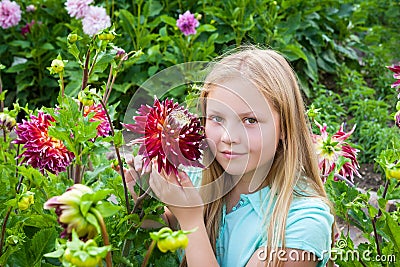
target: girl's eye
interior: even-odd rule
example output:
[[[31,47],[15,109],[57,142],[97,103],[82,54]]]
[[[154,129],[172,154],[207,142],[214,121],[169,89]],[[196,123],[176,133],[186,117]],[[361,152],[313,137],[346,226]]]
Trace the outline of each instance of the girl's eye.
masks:
[[[253,118],[244,118],[245,125],[246,124],[256,124],[258,122],[257,119]]]
[[[222,118],[218,116],[212,115],[213,116],[209,116],[209,120],[210,120],[217,123],[221,123],[223,119]]]

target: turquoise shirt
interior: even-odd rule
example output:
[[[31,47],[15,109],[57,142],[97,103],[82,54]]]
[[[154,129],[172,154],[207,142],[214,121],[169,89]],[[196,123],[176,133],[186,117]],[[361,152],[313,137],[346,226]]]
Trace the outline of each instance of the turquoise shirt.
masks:
[[[266,187],[261,190],[251,194],[241,194],[239,204],[228,214],[223,209],[223,216],[216,248],[217,249],[216,256],[220,267],[245,266],[256,250],[266,245],[266,229],[263,225],[264,219],[264,211],[266,210],[269,187]],[[317,266],[324,266],[329,259],[331,242],[332,224],[334,219],[327,205],[322,200],[315,198],[302,198],[296,197],[291,204],[287,220],[285,237],[285,242],[286,248],[290,248],[312,252],[320,259]],[[295,258],[296,254],[286,255],[286,259]],[[299,253],[299,259],[301,260],[301,253]]]
[[[256,250],[266,245],[266,230],[263,224],[264,220],[264,216],[268,203],[269,193],[270,187],[265,187],[259,191],[249,194],[241,194],[239,202],[227,215],[224,207],[222,220],[216,246],[216,255],[218,263],[222,267],[240,267],[245,266]],[[330,211],[329,207],[322,200],[315,198],[295,197],[290,207],[287,220],[285,236],[285,242],[286,248],[289,248],[313,252],[320,260],[316,266],[324,266],[329,259],[330,253],[332,226],[334,218]],[[189,171],[188,174],[191,178],[194,184],[198,185],[201,177],[197,171]]]

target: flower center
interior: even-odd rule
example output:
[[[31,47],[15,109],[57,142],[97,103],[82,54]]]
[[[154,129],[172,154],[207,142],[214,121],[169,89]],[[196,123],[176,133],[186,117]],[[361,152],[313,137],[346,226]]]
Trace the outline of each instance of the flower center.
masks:
[[[182,127],[190,123],[191,120],[187,114],[181,110],[173,110],[169,115],[169,117],[175,120],[178,124],[178,126]]]

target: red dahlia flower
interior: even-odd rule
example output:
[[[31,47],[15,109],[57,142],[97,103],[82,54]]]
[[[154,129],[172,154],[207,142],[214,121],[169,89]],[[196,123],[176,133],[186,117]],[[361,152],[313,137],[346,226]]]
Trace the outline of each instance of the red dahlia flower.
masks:
[[[33,167],[39,169],[43,174],[45,169],[54,174],[65,171],[67,166],[69,166],[74,157],[73,153],[67,150],[62,141],[48,135],[48,128],[55,119],[50,115],[39,112],[37,117],[33,115],[30,116],[30,121],[23,120],[23,122],[18,124],[15,130],[18,137],[12,143],[21,144],[25,150],[18,158],[24,157],[22,163],[25,162]]]
[[[327,128],[326,123],[322,126],[316,122],[315,122],[320,129],[322,135],[313,135],[313,140],[315,144],[318,157],[320,171],[321,171],[323,176],[326,176],[335,169],[336,163],[340,155],[350,160],[350,162],[346,162],[339,171],[339,174],[353,182],[354,175],[361,177],[358,171],[359,167],[357,159],[357,154],[358,150],[352,147],[345,141],[355,130],[355,125],[350,132],[346,133],[343,130],[343,123],[339,129],[333,136],[329,136],[326,130]]]
[[[394,64],[390,66],[387,66],[387,68],[393,72],[394,72],[393,77],[394,78],[398,80],[392,84],[391,87],[394,88],[400,86],[400,64]]]
[[[103,108],[101,104],[96,105],[86,106],[84,108],[84,117],[88,116],[92,111],[95,115],[90,119],[90,122],[100,121],[101,123],[97,126],[97,130],[98,132],[97,136],[101,136],[103,137],[108,136],[111,129],[106,113]]]
[[[122,124],[129,130],[144,136],[133,141],[133,143],[141,143],[138,154],[144,156],[144,168],[148,165],[154,157],[157,159],[159,173],[163,168],[169,175],[172,171],[177,175],[179,165],[199,167],[204,167],[199,161],[201,156],[202,140],[204,139],[203,128],[200,123],[199,118],[192,114],[186,109],[173,101],[167,99],[162,102],[155,98],[153,107],[142,105],[138,111],[139,116],[133,117],[137,124]]]

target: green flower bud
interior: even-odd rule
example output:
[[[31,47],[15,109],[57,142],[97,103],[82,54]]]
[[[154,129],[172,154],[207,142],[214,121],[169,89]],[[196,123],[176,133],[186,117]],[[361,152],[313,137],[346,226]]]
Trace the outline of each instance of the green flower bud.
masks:
[[[29,191],[27,191],[27,192],[23,194],[18,202],[18,208],[21,210],[27,210],[34,202],[34,193]]]
[[[51,67],[54,73],[61,73],[64,69],[64,62],[62,60],[58,59],[54,59],[51,64]]]
[[[103,34],[99,34],[98,37],[101,40],[113,41],[112,40],[116,37],[111,33],[101,33]]]
[[[78,100],[85,106],[92,106],[94,103],[94,101],[91,96],[86,94],[84,91],[80,91],[78,94]]]
[[[74,33],[72,33],[68,35],[67,39],[69,43],[73,43],[77,41],[78,37],[78,35]]]
[[[314,104],[312,104],[310,108],[307,112],[307,113],[308,116],[311,120],[316,118],[316,117],[319,113],[319,111],[320,109],[315,108]]]

